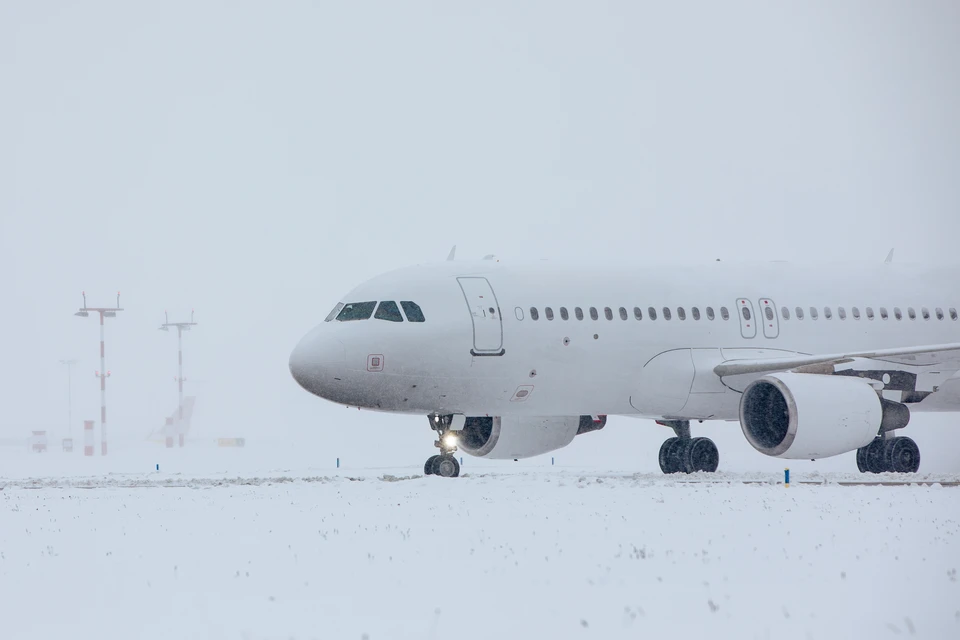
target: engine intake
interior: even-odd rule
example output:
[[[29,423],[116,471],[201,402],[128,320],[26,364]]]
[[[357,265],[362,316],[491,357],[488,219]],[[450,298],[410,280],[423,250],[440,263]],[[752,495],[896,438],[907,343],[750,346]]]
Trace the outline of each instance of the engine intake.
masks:
[[[542,417],[514,416],[505,417],[496,416],[492,417],[467,417],[463,427],[458,433],[459,437],[458,447],[469,455],[494,459],[516,459],[536,456],[565,447],[578,435],[601,429],[606,425],[606,416]]]
[[[859,378],[810,374],[778,373],[765,376],[749,384],[743,393],[740,404],[740,422],[744,435],[754,448],[769,456],[791,459],[813,459],[832,456],[852,451],[871,442],[880,432],[904,427],[909,420],[909,413],[903,405],[883,400],[868,383]]]

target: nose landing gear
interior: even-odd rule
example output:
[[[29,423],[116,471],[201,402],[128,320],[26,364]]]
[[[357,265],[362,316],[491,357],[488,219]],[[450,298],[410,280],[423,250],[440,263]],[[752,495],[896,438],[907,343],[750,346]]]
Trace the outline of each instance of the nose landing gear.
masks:
[[[452,415],[430,415],[429,419],[431,428],[438,433],[438,438],[433,445],[440,450],[440,454],[429,457],[424,464],[424,475],[437,475],[443,477],[459,477],[460,464],[452,454],[457,451],[456,436],[450,429],[453,417]]]

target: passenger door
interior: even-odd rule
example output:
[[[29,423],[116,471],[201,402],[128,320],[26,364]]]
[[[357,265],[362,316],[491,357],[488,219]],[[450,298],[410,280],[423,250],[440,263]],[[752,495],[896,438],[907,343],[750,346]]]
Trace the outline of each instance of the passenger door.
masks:
[[[474,336],[472,354],[476,356],[497,356],[505,354],[502,344],[503,332],[499,306],[492,288],[487,279],[483,277],[458,277],[458,282],[463,292],[472,320]]]
[[[771,299],[761,298],[759,301],[759,308],[762,315],[757,321],[763,324],[763,330],[766,338],[777,338],[779,334],[779,321],[776,308],[774,303]]]
[[[737,304],[737,310],[740,323],[742,337],[749,339],[756,337],[757,333],[756,320],[752,303],[748,298],[739,298]]]

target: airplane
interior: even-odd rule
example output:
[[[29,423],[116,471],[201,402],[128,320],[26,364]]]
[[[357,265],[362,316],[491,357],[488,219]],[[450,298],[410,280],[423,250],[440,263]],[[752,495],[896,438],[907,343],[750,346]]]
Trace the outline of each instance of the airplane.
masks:
[[[744,264],[717,261],[699,265],[632,268],[566,265],[545,261],[529,264],[505,264],[491,256],[479,261],[454,261],[452,251],[447,261],[406,267],[372,278],[345,295],[325,318],[299,341],[288,358],[291,375],[304,390],[334,403],[376,411],[427,415],[439,452],[424,463],[424,474],[456,478],[461,470],[453,452],[492,459],[517,459],[541,455],[569,445],[576,436],[603,429],[610,415],[652,419],[675,432],[661,446],[658,458],[663,473],[715,472],[720,455],[712,439],[691,436],[691,421],[738,421],[745,438],[759,453],[783,459],[818,459],[854,452],[860,472],[917,472],[921,451],[910,437],[898,436],[914,412],[960,412],[960,267],[919,266],[887,262],[873,265],[797,265],[783,262]]]

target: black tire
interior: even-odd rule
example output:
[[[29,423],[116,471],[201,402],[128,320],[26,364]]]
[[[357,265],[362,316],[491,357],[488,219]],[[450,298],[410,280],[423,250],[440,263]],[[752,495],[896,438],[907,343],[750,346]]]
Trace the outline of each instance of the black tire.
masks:
[[[450,455],[440,455],[435,458],[432,470],[433,474],[443,477],[450,477],[454,478],[459,476],[460,466],[456,458]]]
[[[867,447],[862,447],[857,449],[856,454],[856,461],[858,470],[862,473],[864,473],[868,471],[866,460],[866,455]]]
[[[865,452],[864,457],[866,470],[871,473],[881,473],[887,470],[884,461],[885,440],[880,439],[876,439],[865,447]]]
[[[673,449],[680,438],[673,437],[668,439],[663,442],[660,448],[658,458],[660,469],[665,474],[671,474],[679,472],[681,467],[680,458],[673,453]]]
[[[686,442],[678,437],[674,437],[666,440],[661,447],[661,470],[666,474],[673,474],[682,472],[686,472],[685,463],[685,448]]]
[[[904,437],[899,437],[888,441],[885,450],[885,459],[888,463],[887,470],[897,473],[914,473],[918,471],[920,462],[920,454],[919,449],[915,442],[910,438]]]
[[[714,442],[707,438],[700,437],[691,439],[687,444],[685,451],[685,463],[687,473],[702,471],[711,473],[716,471],[719,463],[719,452]]]
[[[433,470],[436,459],[440,456],[434,455],[427,459],[424,465],[424,475],[431,475],[435,472]]]

